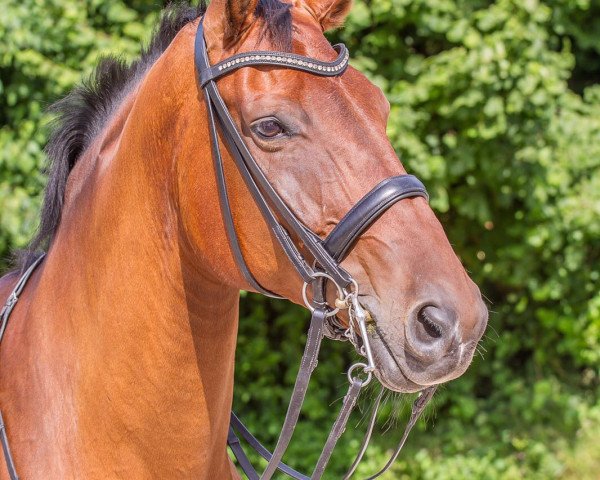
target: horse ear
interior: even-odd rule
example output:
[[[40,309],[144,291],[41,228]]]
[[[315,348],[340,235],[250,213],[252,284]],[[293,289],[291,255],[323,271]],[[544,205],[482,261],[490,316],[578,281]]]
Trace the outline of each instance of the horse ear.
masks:
[[[225,45],[230,45],[234,44],[241,34],[252,22],[259,0],[212,0],[209,5],[207,12],[212,19],[222,18],[223,26],[223,40]]]
[[[350,10],[352,5],[352,0],[305,0],[305,4],[310,8],[321,25],[324,31],[326,31],[337,28],[343,25],[344,21]]]

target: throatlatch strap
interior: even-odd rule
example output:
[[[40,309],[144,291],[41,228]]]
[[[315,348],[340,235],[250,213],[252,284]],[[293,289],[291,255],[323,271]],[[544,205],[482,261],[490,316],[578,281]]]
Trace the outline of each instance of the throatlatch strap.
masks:
[[[210,132],[212,154],[219,196],[219,202],[228,240],[238,268],[251,288],[264,295],[275,298],[280,298],[280,297],[266,289],[259,283],[251,272],[246,263],[236,233],[230,205],[224,172],[224,167],[222,162],[214,113],[212,103],[208,95],[204,95],[207,109],[208,121]]]

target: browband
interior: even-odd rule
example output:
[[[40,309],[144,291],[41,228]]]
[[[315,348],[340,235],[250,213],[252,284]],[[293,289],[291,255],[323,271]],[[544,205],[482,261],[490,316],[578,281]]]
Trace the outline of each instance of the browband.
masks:
[[[255,51],[237,54],[201,71],[200,72],[200,83],[203,88],[206,83],[215,80],[241,67],[248,66],[278,66],[298,70],[323,76],[337,76],[344,72],[348,65],[349,61],[349,53],[347,48],[342,44],[338,44],[332,47],[338,52],[338,57],[333,62],[325,62],[308,57],[286,52],[260,51]]]

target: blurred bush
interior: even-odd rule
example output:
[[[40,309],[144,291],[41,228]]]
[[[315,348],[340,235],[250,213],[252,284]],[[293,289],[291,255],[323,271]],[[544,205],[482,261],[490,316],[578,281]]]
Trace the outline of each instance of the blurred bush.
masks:
[[[346,27],[332,36],[348,44],[355,64],[383,88],[392,105],[388,134],[407,168],[422,178],[433,196],[431,203],[444,224],[451,242],[490,302],[490,325],[478,357],[466,375],[441,390],[426,422],[420,423],[390,478],[452,479],[597,478],[600,470],[600,304],[600,58],[600,5],[590,0],[357,0]],[[25,245],[36,224],[48,117],[43,110],[89,72],[102,53],[115,52],[132,59],[148,36],[159,9],[152,1],[9,0],[3,3],[0,27],[0,258],[7,259],[9,248]],[[308,315],[299,307],[251,295],[242,300],[235,407],[268,444],[272,445],[281,423],[301,353]],[[347,345],[327,344],[288,458],[293,465],[307,470],[316,459],[345,389],[343,369],[351,360]],[[376,470],[400,434],[410,401],[391,397],[382,415],[400,416],[389,431],[377,441],[360,475]],[[337,449],[329,476],[338,478],[360,442],[360,428],[349,428]],[[368,395],[362,406],[368,411]]]

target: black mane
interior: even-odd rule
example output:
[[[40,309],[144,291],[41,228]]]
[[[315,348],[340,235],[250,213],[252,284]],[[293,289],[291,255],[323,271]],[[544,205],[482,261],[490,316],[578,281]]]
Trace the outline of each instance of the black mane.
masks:
[[[52,132],[46,147],[48,180],[44,193],[38,231],[19,261],[21,268],[26,268],[35,258],[38,251],[47,248],[52,241],[59,226],[68,176],[81,155],[110,118],[122,100],[168,47],[178,32],[187,24],[202,16],[207,8],[202,0],[198,6],[192,6],[187,2],[171,4],[163,11],[161,19],[149,44],[142,52],[140,58],[128,64],[120,58],[111,56],[101,59],[91,76],[62,99],[50,107],[50,112],[55,115]],[[260,0],[255,13],[265,21],[265,33],[278,49],[291,50],[292,31],[290,5],[277,0]]]

